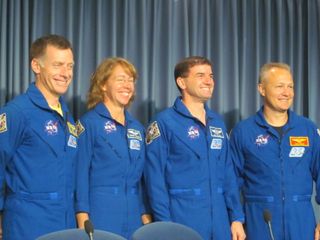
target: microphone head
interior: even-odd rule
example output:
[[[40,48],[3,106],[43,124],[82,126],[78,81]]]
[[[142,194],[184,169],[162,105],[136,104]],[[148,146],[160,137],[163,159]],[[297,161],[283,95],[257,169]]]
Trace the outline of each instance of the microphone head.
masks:
[[[85,221],[84,224],[85,230],[88,235],[93,234],[94,230],[94,229],[93,225],[89,219]]]
[[[272,216],[269,210],[267,209],[265,209],[263,213],[264,221],[267,223],[271,222]]]

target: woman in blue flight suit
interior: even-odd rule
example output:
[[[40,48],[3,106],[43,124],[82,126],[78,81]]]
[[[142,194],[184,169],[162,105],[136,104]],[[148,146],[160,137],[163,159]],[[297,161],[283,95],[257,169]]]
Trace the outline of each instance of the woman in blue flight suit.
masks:
[[[141,182],[145,158],[144,129],[142,125],[130,115],[126,109],[133,99],[135,92],[136,71],[133,65],[123,58],[111,58],[103,61],[98,67],[92,78],[88,98],[88,106],[91,110],[82,117],[77,125],[79,137],[79,147],[77,167],[76,207],[78,226],[83,229],[85,219],[91,219],[95,228],[112,232],[129,238],[133,232],[142,225],[142,216],[144,212],[143,194]]]

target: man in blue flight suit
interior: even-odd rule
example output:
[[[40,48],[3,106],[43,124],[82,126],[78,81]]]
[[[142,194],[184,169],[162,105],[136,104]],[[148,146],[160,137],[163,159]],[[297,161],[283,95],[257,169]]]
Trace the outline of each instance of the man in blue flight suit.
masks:
[[[252,240],[269,240],[272,234],[276,240],[288,240],[319,239],[320,225],[316,227],[316,223],[311,200],[313,188],[313,181],[315,181],[318,194],[320,190],[320,181],[319,177],[320,165],[320,132],[310,120],[296,114],[288,108],[292,105],[294,94],[294,83],[289,65],[278,63],[268,63],[263,66],[260,72],[260,77],[258,87],[259,92],[263,98],[264,104],[260,110],[253,116],[239,123],[231,133],[231,148],[239,184],[243,192],[246,221],[247,239]],[[271,220],[272,231],[270,231],[268,225],[265,220]],[[320,203],[320,198],[317,194],[316,201]],[[264,213],[268,218],[264,220]]]
[[[156,221],[171,221],[180,223],[188,226],[199,232],[205,240],[216,239],[222,240],[227,239],[239,240],[246,238],[242,227],[243,215],[233,167],[229,151],[228,138],[224,124],[220,116],[208,108],[205,103],[212,95],[214,84],[211,61],[202,57],[189,57],[178,63],[175,68],[175,78],[176,84],[182,95],[177,98],[173,106],[158,114],[148,128],[146,141],[147,155],[145,175],[151,208]]]
[[[55,35],[50,35],[37,39],[32,45],[30,51],[31,66],[36,78],[35,83],[31,83],[25,94],[20,95],[5,105],[0,111],[0,184],[1,188],[0,205],[2,212],[2,222],[3,239],[10,240],[33,240],[41,235],[58,230],[75,227],[75,218],[73,206],[74,182],[74,158],[77,147],[77,136],[73,118],[61,96],[66,92],[72,80],[74,62],[71,44],[63,37]]]

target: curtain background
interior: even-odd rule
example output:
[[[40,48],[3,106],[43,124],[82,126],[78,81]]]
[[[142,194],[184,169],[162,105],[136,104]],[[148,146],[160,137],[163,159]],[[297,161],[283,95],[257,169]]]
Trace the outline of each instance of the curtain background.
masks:
[[[237,122],[255,113],[262,103],[256,89],[260,67],[265,63],[271,61],[280,61],[288,63],[292,68],[295,84],[295,100],[293,108],[296,112],[310,118],[319,126],[320,122],[319,104],[320,74],[320,0],[0,0],[0,106],[17,95],[25,91],[29,83],[34,80],[29,64],[28,54],[31,42],[43,35],[51,33],[63,35],[72,42],[76,60],[74,81],[65,97],[76,119],[86,111],[85,105],[90,75],[104,58],[115,56],[125,57],[137,67],[139,75],[136,99],[130,110],[133,115],[146,125],[155,113],[171,105],[178,94],[173,76],[174,66],[181,58],[192,55],[202,55],[213,61],[216,83],[213,97],[208,105],[223,116],[229,129]]]

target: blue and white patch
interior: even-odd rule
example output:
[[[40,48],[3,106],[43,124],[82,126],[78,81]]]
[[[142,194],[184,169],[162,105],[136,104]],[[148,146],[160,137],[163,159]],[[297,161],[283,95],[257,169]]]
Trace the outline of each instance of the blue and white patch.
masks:
[[[68,144],[68,146],[75,148],[77,147],[77,138],[75,136],[71,135],[69,135]]]
[[[255,141],[255,144],[259,146],[268,144],[268,140],[270,136],[271,135],[265,135],[265,136],[261,134],[262,135],[258,135]]]
[[[142,141],[142,137],[140,131],[135,129],[128,129],[127,132],[127,137],[132,139],[136,139]]]
[[[320,129],[317,129],[317,132],[320,137]]]
[[[213,138],[210,146],[211,149],[221,149],[222,147],[222,141],[223,143],[222,139],[218,138],[217,140],[217,138]]]
[[[290,153],[289,152],[289,157],[301,157],[303,156],[305,151],[305,147],[292,147]]]
[[[47,134],[48,135],[53,136],[58,134],[58,121],[48,120],[45,124],[45,131]]]
[[[189,126],[188,133],[188,137],[192,139],[197,138],[198,138],[200,134],[199,133],[199,129],[195,126],[191,126],[190,128]]]
[[[117,130],[115,122],[111,121],[107,121],[105,124],[104,129],[107,133],[109,133],[113,132]]]
[[[2,114],[0,114],[0,133],[6,132],[7,130],[7,125],[6,114],[4,113]]]
[[[140,150],[141,148],[140,141],[135,139],[130,139],[129,146],[130,149],[135,150]]]
[[[224,138],[224,136],[222,128],[212,127],[211,126],[209,127],[211,136],[217,138]]]

